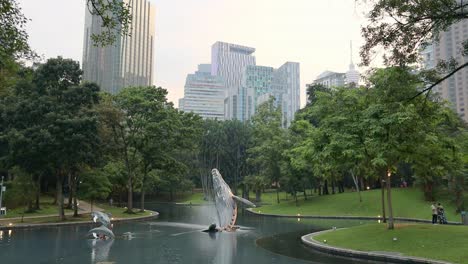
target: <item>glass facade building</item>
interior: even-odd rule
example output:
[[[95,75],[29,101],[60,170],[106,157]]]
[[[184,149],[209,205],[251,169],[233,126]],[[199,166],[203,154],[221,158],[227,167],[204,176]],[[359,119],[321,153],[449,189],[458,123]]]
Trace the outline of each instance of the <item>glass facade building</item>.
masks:
[[[119,92],[123,87],[132,86],[145,86],[152,85],[153,77],[155,30],[155,7],[149,0],[123,0],[132,3],[132,20],[130,28],[130,32],[131,36],[119,36],[113,45],[102,47],[94,45],[91,36],[100,33],[104,30],[101,26],[102,22],[100,17],[91,14],[86,7],[82,65],[83,73],[83,79],[89,81],[97,83],[101,88],[101,90],[114,94]]]
[[[218,76],[211,75],[211,64],[202,64],[198,66],[198,71],[193,74],[187,75],[184,91],[184,98],[179,100],[179,109],[183,111],[196,113],[205,119],[211,119],[224,120],[224,110],[225,88],[223,80]]]

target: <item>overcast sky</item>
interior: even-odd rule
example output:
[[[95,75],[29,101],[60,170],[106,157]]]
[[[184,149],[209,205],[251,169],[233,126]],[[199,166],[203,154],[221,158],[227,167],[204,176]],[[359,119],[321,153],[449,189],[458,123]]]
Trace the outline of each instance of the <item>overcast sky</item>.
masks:
[[[177,105],[178,99],[182,97],[186,75],[195,71],[198,64],[210,62],[211,45],[217,41],[221,41],[239,44],[256,48],[257,65],[278,67],[287,61],[299,62],[301,69],[301,103],[305,103],[305,84],[312,82],[321,72],[327,70],[346,72],[350,59],[350,39],[354,43],[353,60],[359,63],[358,48],[363,42],[360,33],[360,25],[364,19],[359,7],[355,9],[355,0],[151,0],[156,6],[155,85],[168,89],[169,99]],[[27,26],[31,47],[46,58],[60,56],[77,60],[81,62],[82,58],[85,0],[18,0],[24,13],[31,20]]]

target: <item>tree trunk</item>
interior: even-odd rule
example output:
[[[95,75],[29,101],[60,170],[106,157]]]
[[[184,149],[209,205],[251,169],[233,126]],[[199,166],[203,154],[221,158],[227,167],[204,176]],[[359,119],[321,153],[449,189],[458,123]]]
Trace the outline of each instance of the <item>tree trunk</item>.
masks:
[[[61,172],[60,171],[56,177],[56,188],[57,196],[56,194],[58,205],[58,214],[60,222],[65,220],[64,207],[64,202],[62,188],[63,185]]]
[[[68,199],[68,203],[66,208],[68,209],[72,209],[73,196],[72,189],[73,189],[73,185],[72,174],[70,173],[68,173],[68,192],[69,194]]]
[[[133,213],[133,190],[132,177],[130,174],[128,181],[128,187],[127,208],[126,212],[129,213]]]
[[[78,177],[76,176],[74,176],[72,180],[73,180],[73,186],[72,190],[73,198],[73,207],[74,213],[73,215],[74,217],[78,217],[78,210],[77,193],[77,189]]]
[[[328,187],[328,180],[325,180],[323,187],[322,195],[323,193],[323,195],[327,195],[329,194]]]
[[[364,182],[363,177],[358,177],[360,182],[360,186],[361,190],[365,190],[364,191],[366,190]]]
[[[428,181],[426,180],[424,184],[424,192],[425,200],[428,201],[434,201],[433,187],[433,183],[432,181]]]
[[[256,202],[261,202],[261,190],[256,190]]]
[[[144,211],[145,203],[145,189],[143,188],[141,192],[140,208],[140,212],[144,212],[145,210]]]
[[[336,181],[332,180],[332,194],[335,194],[335,182]]]
[[[387,176],[386,187],[387,185],[387,199],[389,215],[388,222],[388,229],[394,229],[394,223],[392,207],[392,203],[391,188],[391,181],[390,176]]]
[[[279,188],[278,184],[279,185],[277,180],[276,184],[277,184],[276,188],[277,186],[276,190],[277,202],[278,205],[280,203],[279,194]]]
[[[303,192],[304,194],[304,199],[307,200],[307,195],[305,187]]]
[[[170,200],[172,203],[173,199],[173,190],[171,187],[170,192]]]
[[[381,184],[380,182],[381,188],[381,197],[382,211],[382,215],[383,223],[385,223],[387,222],[386,218],[385,201],[385,184],[386,182],[384,177],[382,174],[381,179]]]
[[[36,192],[35,197],[35,210],[40,210],[40,200],[41,186],[41,182],[42,176],[43,175],[39,174],[37,180]]]
[[[300,206],[298,204],[297,193],[298,192],[294,191],[294,196],[296,207]]]
[[[141,189],[140,206],[140,212],[144,212],[145,194],[145,188],[147,177],[148,166],[145,163],[144,167],[142,183]]]
[[[358,193],[359,197],[359,201],[362,202],[362,197],[360,189],[358,182],[358,178],[354,175],[353,171],[350,171],[352,178]]]

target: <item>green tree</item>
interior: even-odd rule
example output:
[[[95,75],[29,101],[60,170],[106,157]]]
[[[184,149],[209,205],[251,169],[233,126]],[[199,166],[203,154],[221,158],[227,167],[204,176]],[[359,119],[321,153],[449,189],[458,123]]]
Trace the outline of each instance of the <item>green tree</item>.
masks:
[[[41,174],[45,171],[52,171],[56,179],[57,199],[59,203],[59,217],[64,220],[62,187],[64,181],[70,172],[77,168],[91,164],[95,161],[99,148],[99,138],[97,132],[97,119],[93,107],[98,101],[98,87],[93,84],[79,84],[81,80],[81,73],[78,62],[59,57],[55,59],[50,59],[44,64],[39,66],[35,71],[31,82],[21,82],[16,86],[15,95],[5,98],[6,105],[4,109],[3,121],[7,126],[1,135],[8,143],[8,149],[7,160],[12,164],[16,164],[31,174]]]
[[[93,209],[93,205],[96,200],[102,199],[106,199],[111,191],[112,185],[109,180],[105,172],[99,169],[91,170],[84,172],[80,186],[78,195],[84,199],[90,200],[91,204],[91,212]]]
[[[281,127],[281,123],[282,117],[281,108],[275,106],[274,98],[271,98],[267,101],[259,106],[257,112],[252,118],[252,124],[253,128],[252,133],[252,145],[247,151],[249,155],[248,161],[252,167],[251,175],[254,175],[270,179],[271,183],[275,184],[277,195],[277,203],[279,203],[279,183],[281,175],[281,169],[279,161],[283,159],[282,154],[286,146],[286,130]]]

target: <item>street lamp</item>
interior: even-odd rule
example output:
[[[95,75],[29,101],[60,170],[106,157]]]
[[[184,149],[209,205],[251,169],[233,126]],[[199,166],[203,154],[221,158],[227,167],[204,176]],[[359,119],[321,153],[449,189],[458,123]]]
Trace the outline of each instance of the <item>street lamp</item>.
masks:
[[[2,215],[2,204],[3,192],[5,191],[5,187],[3,186],[4,176],[2,176],[2,179],[0,185],[0,215]]]

